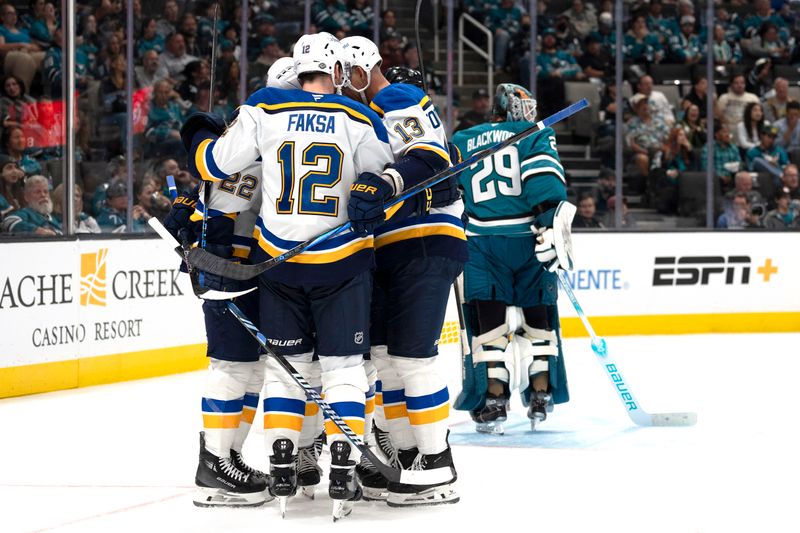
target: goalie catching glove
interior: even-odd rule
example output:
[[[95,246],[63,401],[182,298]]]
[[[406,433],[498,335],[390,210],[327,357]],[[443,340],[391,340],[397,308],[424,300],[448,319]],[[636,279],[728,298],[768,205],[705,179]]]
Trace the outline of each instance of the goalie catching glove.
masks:
[[[362,234],[372,233],[385,219],[384,204],[393,196],[395,192],[393,187],[379,175],[364,171],[351,186],[348,204],[348,215],[354,232]]]
[[[530,227],[536,237],[535,252],[538,261],[542,263],[548,271],[554,272],[559,268],[566,270],[572,270],[574,265],[571,236],[571,224],[576,212],[576,207],[569,202],[561,201],[557,206],[536,217],[535,223]]]

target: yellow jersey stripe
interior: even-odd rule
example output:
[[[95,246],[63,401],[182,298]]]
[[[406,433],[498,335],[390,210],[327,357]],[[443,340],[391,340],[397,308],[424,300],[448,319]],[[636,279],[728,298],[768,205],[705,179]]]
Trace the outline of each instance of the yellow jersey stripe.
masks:
[[[365,239],[360,239],[338,249],[330,252],[306,252],[290,258],[287,262],[303,264],[323,264],[332,263],[346,258],[360,251],[373,247],[373,236]],[[263,237],[258,226],[253,234],[257,237],[260,247],[272,257],[276,257],[286,252],[276,247]]]
[[[241,419],[244,422],[252,425],[256,414],[256,409],[247,407],[244,407],[242,412]]]
[[[442,236],[447,236],[467,241],[464,229],[447,224],[440,225],[435,225],[413,226],[377,237],[374,245],[376,249],[401,241],[411,239],[437,235]]]
[[[315,403],[311,401],[307,401],[305,408],[305,413],[303,414],[307,417],[311,416],[315,416],[318,414],[319,410],[319,406]]]
[[[266,413],[264,416],[264,429],[288,429],[300,432],[302,430],[303,420],[303,416],[294,415],[278,414]]]
[[[401,404],[393,405],[388,406],[384,405],[384,410],[386,420],[392,420],[402,418],[408,416],[408,415],[405,403]]]
[[[260,103],[256,106],[271,111],[289,110],[297,108],[304,108],[309,107],[314,108],[339,110],[343,111],[352,117],[360,120],[374,126],[369,117],[342,104],[327,102],[288,102],[290,103],[270,104]]]
[[[385,116],[385,112],[376,104],[373,101],[369,103],[369,107],[374,111],[381,117]]]
[[[411,425],[424,425],[439,422],[447,419],[449,415],[449,404],[447,403],[436,408],[419,412],[408,412],[408,417]]]
[[[365,424],[363,419],[351,418],[343,419],[349,428],[358,435],[364,435],[364,430]],[[343,432],[330,420],[325,420],[325,431],[327,435],[340,434]]]
[[[203,414],[203,424],[205,429],[233,429],[238,428],[241,418],[241,413],[236,413],[234,414],[227,414],[223,415],[211,414]]]
[[[222,181],[213,175],[206,166],[205,155],[209,145],[213,142],[212,139],[206,139],[198,145],[195,155],[195,165],[201,175],[202,179],[208,181]]]

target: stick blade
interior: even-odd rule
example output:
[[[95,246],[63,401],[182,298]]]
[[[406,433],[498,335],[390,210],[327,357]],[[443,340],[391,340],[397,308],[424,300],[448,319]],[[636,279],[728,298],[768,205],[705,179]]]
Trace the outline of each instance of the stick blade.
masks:
[[[694,426],[697,422],[697,414],[692,412],[679,412],[677,413],[657,413],[651,415],[652,421],[652,426],[665,427],[683,427]]]
[[[188,252],[187,259],[190,264],[196,269],[230,279],[242,281],[255,277],[260,273],[254,270],[255,265],[244,265],[235,263],[215,255],[201,248],[194,248]]]

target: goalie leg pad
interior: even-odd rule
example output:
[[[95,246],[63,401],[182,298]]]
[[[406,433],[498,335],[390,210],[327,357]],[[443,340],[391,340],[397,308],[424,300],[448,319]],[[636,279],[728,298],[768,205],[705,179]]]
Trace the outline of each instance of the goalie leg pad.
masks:
[[[344,421],[352,431],[363,438],[365,432],[364,420],[367,385],[367,379],[363,364],[363,355],[337,356],[326,356],[320,354],[322,386],[322,391],[326,401],[331,407]],[[360,458],[360,451],[355,446],[351,446],[342,432],[331,420],[325,420],[325,429],[329,445],[339,441],[347,442],[350,450],[349,458],[357,463]]]
[[[201,404],[206,443],[206,449],[218,457],[229,457],[243,413],[245,395],[250,379],[259,363],[220,360],[215,358],[210,358],[210,364],[205,388]]]

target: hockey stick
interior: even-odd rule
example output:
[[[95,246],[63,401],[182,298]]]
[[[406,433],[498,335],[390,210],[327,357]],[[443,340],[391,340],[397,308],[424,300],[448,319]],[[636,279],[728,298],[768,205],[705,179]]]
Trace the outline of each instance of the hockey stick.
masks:
[[[597,336],[573,292],[564,270],[558,269],[559,281],[584,325],[591,338],[591,347],[612,383],[629,416],[634,423],[640,426],[691,426],[697,423],[697,414],[692,412],[664,413],[648,413],[642,409],[641,405],[636,399],[629,385],[623,377],[618,365],[609,355],[605,339]]]
[[[250,279],[335,236],[349,229],[352,224],[348,221],[296,246],[277,256],[260,263],[249,265],[235,264],[199,248],[193,248],[188,255],[188,263],[201,270],[235,280],[245,280]],[[416,194],[440,182],[458,174],[483,159],[522,140],[536,132],[567,118],[590,105],[587,99],[582,99],[524,130],[470,157],[458,164],[446,169],[410,188],[386,204],[385,209],[389,209]]]
[[[207,288],[199,285],[195,277],[191,275],[191,270],[189,275],[194,293],[198,298],[206,300],[227,300],[242,296],[256,290],[257,286],[243,291],[233,292],[219,291]],[[151,217],[147,222],[154,231],[171,246],[178,255],[185,260],[185,255],[186,248],[178,243],[178,241],[174,238],[157,218]],[[187,267],[191,269],[191,264]]]
[[[212,31],[211,63],[210,68],[210,77],[209,81],[210,89],[208,107],[208,114],[213,111],[215,73],[216,68],[218,35],[217,35],[219,16],[219,3],[215,3],[214,15]],[[211,188],[214,184],[207,182],[203,182],[203,211],[201,231],[200,248],[205,250],[207,231],[209,206],[211,194]],[[199,286],[204,287],[204,272],[201,270],[199,274]],[[186,252],[186,257],[187,263],[189,263],[188,252]]]
[[[326,417],[332,421],[352,444],[390,481],[414,485],[432,485],[447,482],[452,479],[452,471],[448,466],[425,471],[415,470],[403,470],[391,467],[382,462],[359,437],[294,367],[281,355],[275,353],[269,345],[267,339],[233,302],[228,302],[227,307],[236,318],[257,341],[265,352],[290,374],[292,378],[304,391],[308,398],[317,404]]]

